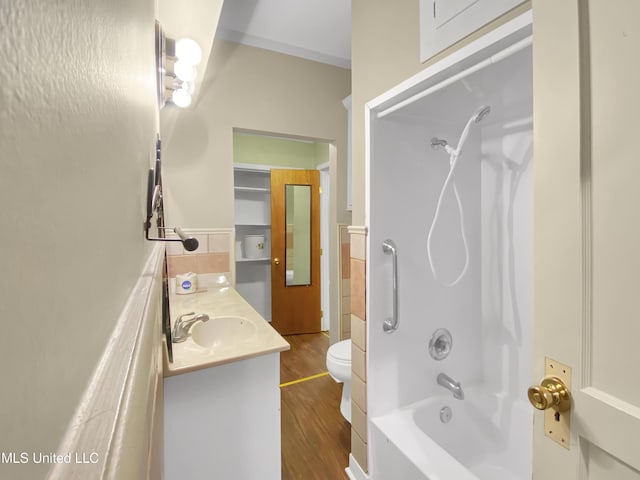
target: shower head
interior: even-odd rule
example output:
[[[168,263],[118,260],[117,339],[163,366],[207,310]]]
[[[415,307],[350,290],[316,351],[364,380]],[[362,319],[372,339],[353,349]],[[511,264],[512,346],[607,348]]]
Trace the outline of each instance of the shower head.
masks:
[[[491,107],[489,106],[483,106],[478,112],[475,117],[474,121],[477,123],[481,122],[486,116],[488,116],[491,111]]]
[[[431,147],[435,149],[441,146],[447,146],[448,144],[447,140],[443,139],[440,139],[436,137],[433,137],[431,140]]]
[[[468,120],[459,138],[458,145],[455,149],[448,144],[447,140],[436,137],[433,137],[430,142],[432,148],[437,149],[441,146],[451,156],[454,154],[459,155],[469,133],[469,131],[473,123],[479,123],[487,117],[491,111],[491,106],[485,105],[479,108]],[[451,157],[450,162],[452,162],[453,157]]]

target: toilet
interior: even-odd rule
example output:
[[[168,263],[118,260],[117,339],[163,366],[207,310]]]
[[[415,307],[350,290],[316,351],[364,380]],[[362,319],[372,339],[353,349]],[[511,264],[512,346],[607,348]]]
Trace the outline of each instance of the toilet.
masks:
[[[335,381],[339,383],[343,383],[342,396],[340,407],[341,414],[349,422],[351,422],[351,339],[338,342],[329,347],[326,357],[326,364],[328,372]]]

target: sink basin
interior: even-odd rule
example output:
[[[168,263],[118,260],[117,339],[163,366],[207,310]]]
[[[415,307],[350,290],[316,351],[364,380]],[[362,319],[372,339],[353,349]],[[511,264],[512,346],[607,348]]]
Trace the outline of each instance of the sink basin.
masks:
[[[244,317],[234,316],[221,316],[212,318],[206,322],[201,322],[194,325],[191,331],[191,336],[194,342],[203,347],[210,348],[226,346],[230,346],[248,341],[254,336],[256,329],[255,325]]]

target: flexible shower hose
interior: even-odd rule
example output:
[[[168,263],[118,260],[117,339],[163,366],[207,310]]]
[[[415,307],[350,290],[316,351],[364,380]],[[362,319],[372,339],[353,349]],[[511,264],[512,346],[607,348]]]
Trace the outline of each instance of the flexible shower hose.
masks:
[[[469,263],[469,256],[468,245],[464,225],[464,212],[456,184],[453,176],[457,162],[459,157],[456,151],[451,151],[450,156],[450,169],[439,195],[433,219],[427,237],[427,254],[430,268],[433,276],[440,284],[446,287],[452,287],[458,284],[466,273]],[[438,274],[434,265],[431,247],[431,241],[437,220],[438,220],[443,199],[446,190],[450,183],[452,183],[455,197],[459,212],[460,224],[460,229],[464,247],[465,257],[464,266],[456,278],[450,282],[443,281]]]
[[[452,287],[458,284],[466,274],[469,264],[469,253],[468,244],[464,227],[464,211],[455,181],[454,174],[461,152],[468,135],[471,124],[480,120],[485,117],[488,112],[488,107],[484,106],[470,117],[462,132],[456,150],[448,145],[444,147],[450,157],[449,161],[450,165],[448,174],[443,185],[438,198],[434,215],[427,237],[427,255],[429,264],[433,277],[442,285],[446,287]],[[432,236],[439,216],[444,195],[449,184],[452,184],[455,197],[459,212],[460,228],[464,249],[465,259],[463,268],[454,280],[450,282],[443,281],[438,274],[434,265],[431,248]]]

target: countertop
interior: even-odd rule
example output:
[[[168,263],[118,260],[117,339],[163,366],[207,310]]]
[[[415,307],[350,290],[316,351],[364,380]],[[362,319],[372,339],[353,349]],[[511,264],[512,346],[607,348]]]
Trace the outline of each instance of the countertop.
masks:
[[[213,322],[216,317],[229,316],[235,316],[242,317],[255,326],[255,331],[251,337],[239,342],[222,343],[209,348],[198,345],[190,336],[183,343],[173,343],[173,362],[169,363],[167,356],[167,347],[163,344],[164,377],[171,376],[216,366],[266,354],[289,350],[290,346],[262,316],[231,286],[206,288],[187,295],[179,295],[170,292],[170,312],[172,329],[176,319],[181,315],[191,312],[209,315]]]

